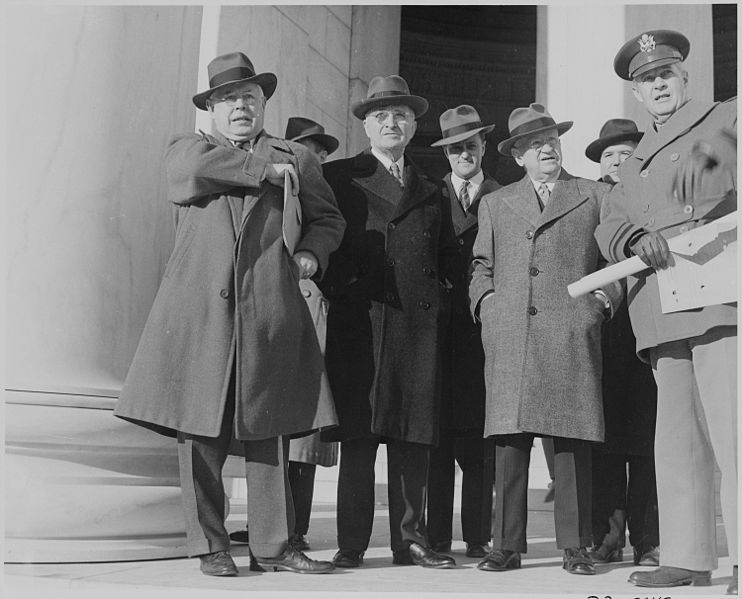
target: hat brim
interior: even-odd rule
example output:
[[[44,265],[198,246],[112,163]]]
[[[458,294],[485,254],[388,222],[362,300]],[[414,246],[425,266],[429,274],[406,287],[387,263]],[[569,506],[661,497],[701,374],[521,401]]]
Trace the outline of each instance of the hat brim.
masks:
[[[442,139],[431,144],[431,147],[438,147],[448,145],[462,141],[463,141],[481,132],[485,135],[491,132],[495,128],[495,124],[482,127],[480,127]]]
[[[368,112],[373,109],[380,106],[403,105],[409,106],[415,114],[415,118],[419,118],[427,112],[429,105],[427,100],[421,97],[412,95],[391,95],[370,99],[365,99],[357,102],[352,105],[351,110],[354,116],[359,119],[363,120]]]
[[[585,151],[585,155],[592,161],[599,164],[602,152],[608,147],[622,141],[633,141],[638,143],[641,139],[643,135],[643,132],[637,132],[635,133],[619,133],[599,138],[589,144]]]
[[[563,122],[538,128],[524,133],[513,136],[504,140],[498,144],[497,148],[499,153],[505,156],[511,156],[511,151],[512,147],[519,139],[556,127],[559,136],[563,135],[566,132],[573,126],[573,121],[565,121]]]
[[[228,85],[239,83],[246,83],[251,82],[259,85],[262,89],[266,100],[272,96],[277,86],[277,78],[275,74],[267,72],[244,79],[240,79],[223,83],[193,96],[193,102],[196,107],[201,110],[207,110],[206,101],[211,95],[215,91]]]
[[[335,137],[328,134],[314,133],[313,134],[301,135],[291,139],[290,141],[299,142],[305,139],[314,139],[326,149],[329,155],[336,151],[339,146],[339,141]]]

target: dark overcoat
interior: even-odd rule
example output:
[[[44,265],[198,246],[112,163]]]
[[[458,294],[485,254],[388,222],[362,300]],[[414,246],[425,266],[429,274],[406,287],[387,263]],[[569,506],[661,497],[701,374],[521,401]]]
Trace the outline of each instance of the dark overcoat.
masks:
[[[479,230],[474,247],[474,266],[470,294],[472,309],[479,309],[482,325],[487,393],[485,436],[523,432],[596,441],[603,441],[604,429],[601,390],[601,326],[604,319],[602,302],[590,294],[576,298],[569,297],[567,285],[596,270],[604,263],[593,235],[598,222],[602,199],[610,187],[606,184],[573,177],[563,170],[542,213],[529,176],[483,197],[479,209]],[[615,306],[621,299],[620,284],[604,289]],[[494,292],[480,304],[486,292]]]
[[[370,151],[366,150],[354,157],[324,164],[324,173],[336,196],[347,226],[341,246],[331,256],[327,272],[320,285],[330,304],[328,317],[326,363],[340,426],[323,434],[323,439],[343,441],[374,436],[431,445],[436,443],[438,431],[440,338],[448,295],[440,281],[445,276],[444,257],[454,248],[447,205],[442,202],[440,184],[425,176],[406,158],[403,190]]]
[[[261,133],[251,152],[233,146],[223,136],[187,135],[176,137],[169,146],[165,158],[169,199],[176,207],[177,230],[175,244],[114,414],[171,435],[178,431],[210,437],[218,436],[228,394],[236,394],[235,432],[237,439],[254,440],[296,433],[336,424],[336,416],[331,402],[318,392],[324,364],[310,314],[299,288],[299,269],[285,248],[282,236],[283,189],[266,181],[264,174],[267,163],[292,163],[299,173],[299,198],[303,213],[302,237],[297,249],[312,252],[324,270],[330,253],[339,245],[345,225],[316,158],[303,146]]]
[[[711,221],[736,209],[736,168],[699,179],[696,186],[680,197],[673,193],[673,181],[687,165],[695,142],[712,137],[723,129],[736,130],[737,113],[736,100],[723,103],[707,103],[690,100],[671,116],[659,130],[649,127],[631,156],[622,163],[619,170],[620,181],[606,198],[600,224],[595,233],[602,252],[613,263],[632,256],[626,244],[643,231],[660,231],[669,238]],[[656,272],[649,268],[628,278],[628,305],[633,329],[637,339],[636,352],[648,362],[647,350],[662,343],[698,336],[715,327],[737,324],[737,303],[710,306],[666,314],[662,314]]]
[[[499,184],[487,174],[472,201],[468,210],[464,210],[451,183],[451,173],[444,177],[443,198],[449,204],[456,244],[452,263],[453,277],[451,281],[450,297],[451,309],[446,323],[442,349],[442,374],[441,429],[451,430],[456,436],[470,436],[482,438],[485,408],[484,353],[482,346],[480,322],[471,316],[469,308],[469,283],[471,279],[472,250],[478,229],[477,212],[481,197],[499,188]]]

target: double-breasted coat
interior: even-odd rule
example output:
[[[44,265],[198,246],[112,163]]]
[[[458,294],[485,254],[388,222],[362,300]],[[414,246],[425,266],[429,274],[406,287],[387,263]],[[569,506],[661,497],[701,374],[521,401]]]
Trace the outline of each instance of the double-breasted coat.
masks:
[[[427,177],[406,158],[403,189],[368,149],[354,157],[324,164],[324,173],[336,196],[347,226],[341,246],[331,256],[327,271],[320,285],[330,304],[327,333],[326,365],[340,423],[338,428],[323,433],[323,439],[343,441],[374,436],[429,445],[437,443],[440,393],[439,374],[441,329],[447,306],[448,293],[441,282],[445,277],[447,260],[454,247],[447,206],[442,200],[440,184]]]
[[[477,212],[481,197],[501,187],[493,178],[484,172],[484,180],[465,212],[451,183],[451,173],[444,177],[443,198],[449,204],[456,245],[456,250],[451,263],[453,275],[451,280],[450,299],[451,309],[446,323],[442,348],[442,370],[441,429],[451,430],[456,436],[482,437],[484,420],[485,392],[484,367],[484,353],[482,345],[480,322],[471,316],[469,308],[469,284],[471,277],[472,250],[478,229]]]
[[[602,442],[604,433],[601,391],[601,326],[604,319],[604,304],[591,294],[572,299],[567,292],[568,284],[598,269],[604,263],[593,235],[598,222],[602,199],[610,187],[606,184],[574,177],[563,170],[542,213],[529,176],[483,197],[479,209],[479,231],[473,248],[474,264],[470,293],[472,311],[479,310],[485,354],[486,407],[485,436],[526,432]],[[621,300],[620,286],[616,284],[604,289],[614,306]]]
[[[737,169],[730,169],[698,179],[681,198],[673,192],[673,182],[689,162],[694,142],[715,136],[723,129],[736,130],[737,114],[735,100],[722,103],[708,103],[690,100],[674,113],[659,130],[649,127],[631,156],[619,168],[620,183],[616,185],[606,199],[600,224],[595,233],[603,254],[614,263],[632,256],[628,246],[642,231],[660,231],[669,238],[711,221],[736,209]],[[628,305],[633,329],[637,339],[636,352],[648,362],[647,350],[662,343],[698,336],[717,326],[737,325],[737,303],[710,306],[666,314],[662,314],[656,272],[649,268],[628,278]]]
[[[313,323],[299,288],[299,270],[287,251],[282,237],[283,189],[268,182],[264,175],[268,163],[293,163],[299,175],[299,197],[303,214],[302,237],[296,249],[314,253],[322,270],[342,237],[344,223],[318,162],[302,145],[278,139],[262,132],[250,152],[233,146],[221,135],[192,134],[176,137],[168,147],[165,159],[169,199],[176,207],[177,232],[174,246],[114,414],[172,436],[176,431],[217,438],[229,392],[235,395],[235,437],[241,440],[255,440],[301,432],[336,424],[336,416],[331,402],[319,393],[323,362]]]

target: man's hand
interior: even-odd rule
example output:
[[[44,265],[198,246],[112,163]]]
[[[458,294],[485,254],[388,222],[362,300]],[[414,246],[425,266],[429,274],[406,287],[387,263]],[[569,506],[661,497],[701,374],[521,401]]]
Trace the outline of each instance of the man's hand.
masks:
[[[643,235],[631,246],[631,250],[635,255],[639,256],[644,263],[656,270],[664,269],[673,264],[671,254],[667,243],[661,233],[657,232],[648,232]]]
[[[299,193],[299,178],[293,165],[289,163],[284,164],[267,164],[265,171],[265,178],[272,184],[282,188],[284,187],[285,172],[289,172],[292,188],[291,192],[295,195]]]
[[[300,279],[309,279],[318,271],[318,262],[315,256],[311,252],[305,251],[299,251],[294,254],[293,258],[300,270]]]

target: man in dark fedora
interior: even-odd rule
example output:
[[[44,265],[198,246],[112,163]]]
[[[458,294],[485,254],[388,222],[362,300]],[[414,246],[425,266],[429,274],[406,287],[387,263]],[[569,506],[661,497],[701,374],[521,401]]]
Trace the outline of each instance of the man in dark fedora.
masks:
[[[438,430],[440,329],[445,307],[445,253],[454,249],[447,204],[442,203],[440,184],[426,177],[404,153],[416,130],[417,120],[429,107],[426,99],[410,94],[406,81],[397,75],[371,79],[367,97],[352,104],[352,113],[362,121],[371,146],[352,158],[325,163],[324,174],[333,189],[348,225],[340,248],[332,254],[321,288],[330,302],[326,356],[327,370],[340,424],[322,438],[341,441],[337,509],[338,551],[333,561],[340,567],[359,567],[370,540],[374,513],[374,466],[379,445],[385,442],[388,461],[388,490],[391,543],[394,564],[442,568],[455,566],[453,558],[433,552],[428,546],[424,515],[430,447],[437,443]]]
[[[620,168],[620,181],[608,196],[596,237],[605,256],[614,263],[637,254],[649,268],[628,278],[628,306],[639,357],[651,364],[657,385],[657,414],[655,436],[655,456],[661,548],[659,569],[633,572],[629,580],[640,587],[659,587],[711,584],[711,571],[717,568],[714,480],[714,462],[721,472],[720,497],[733,576],[728,592],[737,593],[737,427],[729,424],[737,422],[737,302],[710,305],[664,314],[660,301],[657,271],[675,264],[666,240],[736,210],[737,170],[721,168],[721,158],[711,167],[695,171],[694,147],[724,130],[735,131],[737,124],[736,98],[722,103],[700,102],[689,97],[689,75],[683,64],[690,51],[690,42],[681,32],[651,29],[628,40],[615,55],[614,70],[620,78],[631,82],[633,94],[653,120],[630,158]],[[722,151],[734,162],[736,158],[736,142]]]
[[[318,123],[310,119],[303,117],[290,117],[288,120],[284,137],[288,140],[300,143],[312,151],[322,164],[327,160],[328,156],[335,152],[339,146],[339,140],[333,136],[326,133],[324,127]]]
[[[593,445],[593,514],[592,521],[594,550],[590,553],[596,562],[622,562],[627,524],[635,565],[659,565],[659,540],[656,485],[654,465],[654,430],[656,415],[656,387],[650,366],[635,356],[636,340],[632,331],[626,302],[621,302],[612,319],[604,323],[602,334],[603,373],[602,378],[605,442]],[[585,156],[600,165],[601,180],[612,185],[618,183],[620,178],[619,167],[633,152],[642,135],[633,120],[617,118],[608,120],[600,130],[599,137],[586,147]]]
[[[257,73],[246,55],[238,52],[218,56],[208,65],[210,88],[192,97],[196,107],[212,115],[215,132],[175,136],[165,156],[169,199],[175,207],[177,227],[175,245],[116,408],[116,415],[177,438],[189,556],[199,555],[203,574],[230,577],[239,574],[229,552],[229,537],[224,526],[224,492],[221,472],[233,437],[241,443],[245,457],[252,553],[261,565],[270,569],[319,574],[333,569],[332,563],[314,561],[287,544],[294,527],[294,509],[287,480],[288,436],[337,423],[332,404],[322,400],[319,391],[324,364],[313,324],[299,288],[299,280],[319,276],[342,236],[345,225],[317,162],[302,145],[274,138],[262,129],[266,104],[277,86],[274,73]],[[292,257],[283,240],[284,173],[288,172],[301,205],[304,226]]]
[[[473,320],[469,313],[468,289],[473,245],[477,232],[477,210],[482,196],[501,187],[496,181],[482,170],[482,162],[486,149],[486,135],[494,129],[494,125],[484,125],[476,109],[468,104],[444,111],[439,118],[442,138],[430,146],[442,147],[452,170],[444,178],[443,197],[448,204],[457,245],[450,298],[451,310],[445,323],[441,367],[442,391],[439,441],[431,451],[428,485],[429,489],[427,520],[429,540],[434,550],[445,553],[451,550],[454,497],[455,463],[462,469],[461,512],[462,531],[468,557],[484,557],[489,551],[488,543],[491,536],[493,463],[493,441],[483,437],[485,392],[484,375],[484,354],[479,323]]]
[[[560,136],[572,127],[571,121],[557,123],[543,106],[537,103],[513,110],[509,118],[509,137],[497,146],[504,156],[511,156],[527,171],[523,179],[482,197],[479,210],[479,229],[473,250],[473,271],[470,293],[472,313],[480,318],[485,352],[486,411],[484,435],[495,437],[495,502],[492,551],[478,566],[481,570],[498,571],[519,568],[526,548],[527,495],[530,453],[535,435],[554,438],[556,544],[564,551],[563,568],[572,574],[595,574],[594,565],[586,549],[591,540],[591,481],[590,442],[603,440],[603,420],[600,381],[600,334],[602,322],[622,298],[619,284],[573,300],[567,292],[567,284],[599,269],[603,261],[593,236],[603,197],[610,187],[606,184],[575,177],[563,170]]]

